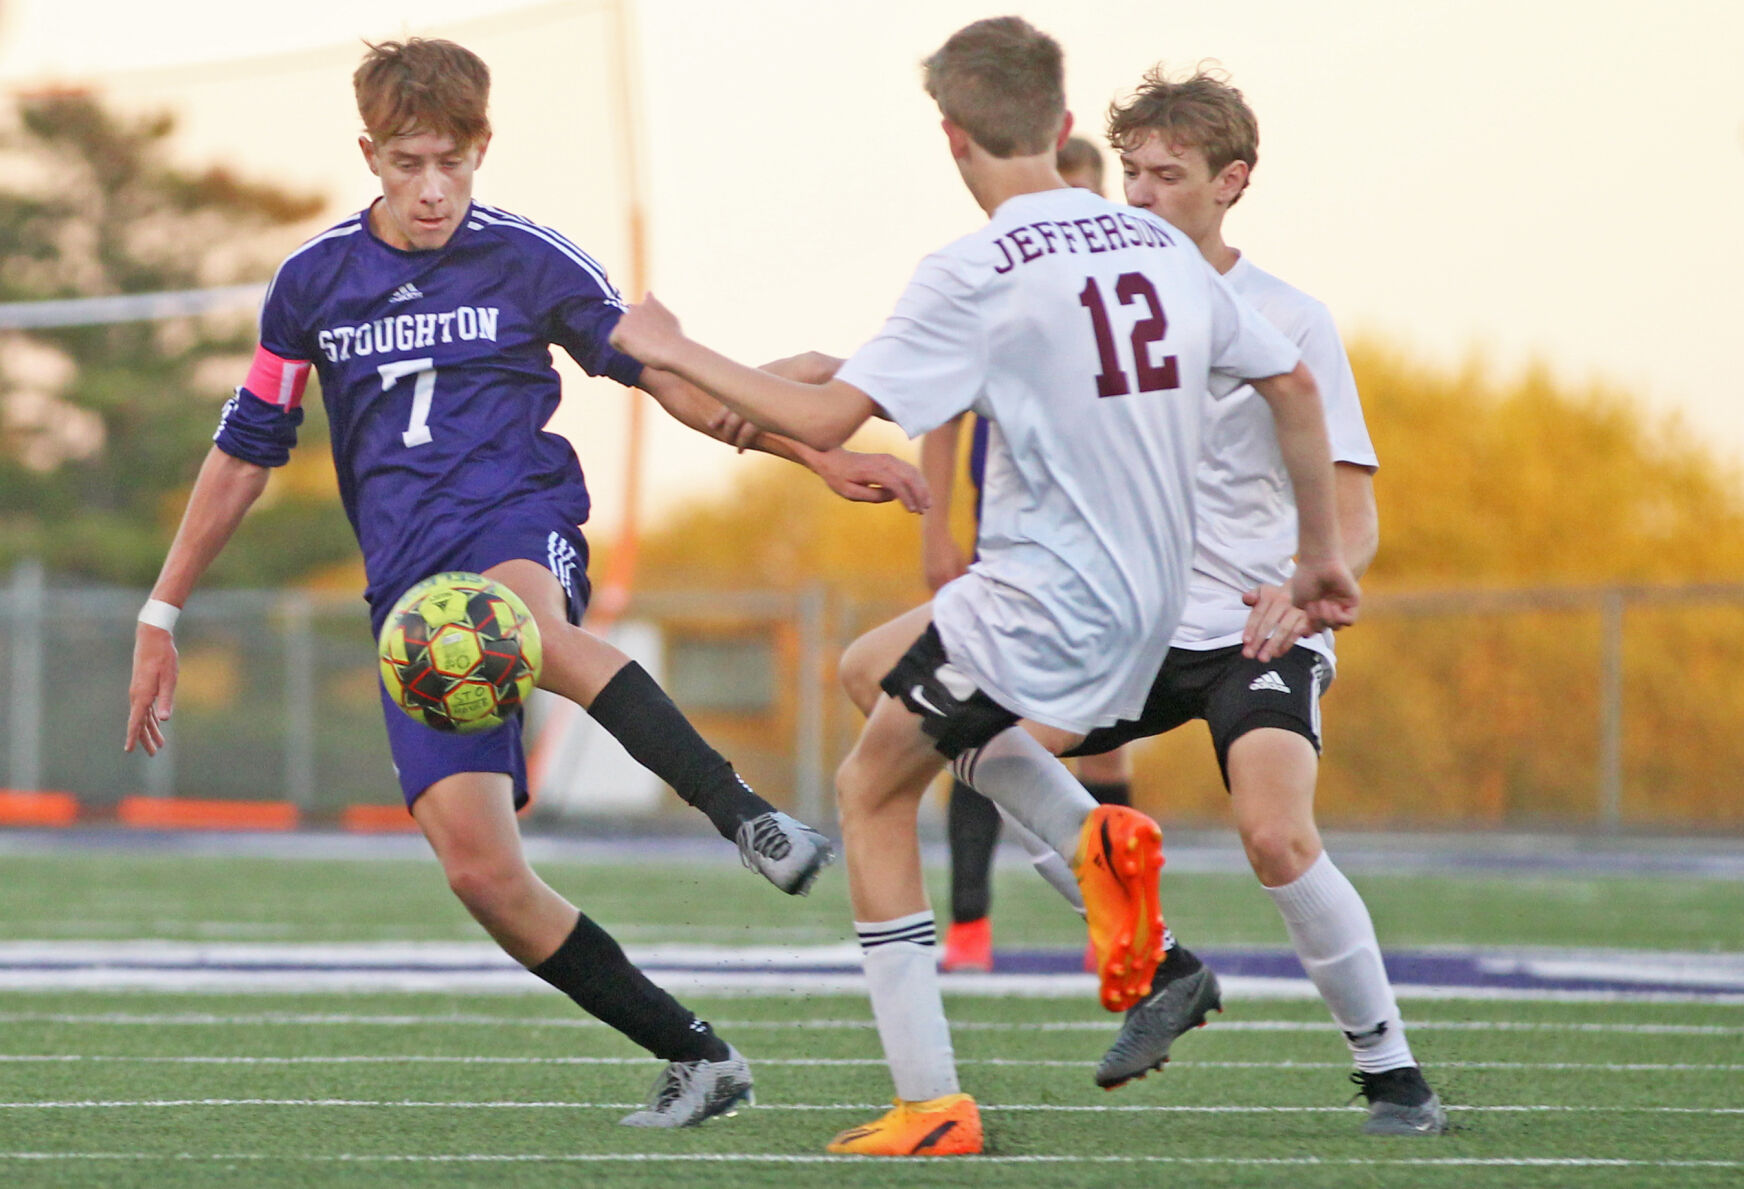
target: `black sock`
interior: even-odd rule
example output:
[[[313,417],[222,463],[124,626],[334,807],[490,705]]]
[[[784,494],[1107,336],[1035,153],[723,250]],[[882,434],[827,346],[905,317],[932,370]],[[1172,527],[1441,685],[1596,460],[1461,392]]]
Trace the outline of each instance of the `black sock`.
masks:
[[[575,928],[553,955],[530,971],[569,996],[579,1006],[665,1061],[725,1060],[728,1048],[712,1029],[630,963],[617,941],[583,913],[579,915]]]
[[[947,817],[952,879],[951,888],[952,919],[959,924],[988,916],[991,903],[991,864],[1000,831],[1000,816],[997,807],[986,797],[959,781],[953,783]]]
[[[1124,781],[1081,781],[1085,789],[1099,804],[1107,805],[1132,806],[1130,782]]]
[[[1153,985],[1158,986],[1195,973],[1203,967],[1202,960],[1185,947],[1177,942],[1167,950],[1164,962],[1159,966]]]
[[[637,662],[631,661],[615,674],[587,708],[588,714],[614,737],[636,761],[674,788],[683,800],[705,813],[723,837],[733,840],[741,823],[771,811],[773,807],[749,788],[727,760],[706,743],[672,701]]]

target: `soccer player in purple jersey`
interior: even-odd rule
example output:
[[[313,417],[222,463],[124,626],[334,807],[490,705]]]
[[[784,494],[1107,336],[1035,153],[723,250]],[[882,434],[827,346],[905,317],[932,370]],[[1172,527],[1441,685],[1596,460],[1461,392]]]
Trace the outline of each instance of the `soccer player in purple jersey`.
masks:
[[[401,593],[428,574],[451,570],[481,571],[517,592],[531,610],[544,642],[543,686],[579,702],[636,757],[707,815],[747,862],[788,893],[804,892],[832,854],[825,838],[760,799],[694,729],[640,666],[577,626],[589,594],[581,533],[590,501],[573,448],[544,427],[560,401],[549,347],[560,344],[586,371],[645,389],[676,418],[704,432],[718,405],[683,381],[612,350],[606,340],[625,306],[597,263],[557,233],[472,199],[473,179],[489,144],[487,66],[472,53],[448,41],[414,39],[372,47],[354,76],[366,163],[381,180],[382,197],[292,253],[275,276],[262,308],[260,345],[247,379],[227,406],[137,631],[125,748],[157,752],[171,711],[178,667],[171,629],[179,609],[295,443],[309,371],[319,373],[342,499],[364,554],[375,631]],[[735,1049],[634,967],[606,932],[537,877],[524,857],[514,812],[528,797],[519,719],[482,735],[445,735],[403,715],[383,694],[383,710],[404,797],[459,899],[508,954],[667,1063],[648,1107],[623,1120],[635,1126],[684,1126],[730,1110],[750,1097],[750,1071]],[[916,511],[926,496],[916,471],[892,458],[816,451],[770,436],[756,445],[814,468],[839,494],[875,502],[897,498]],[[816,362],[799,356],[785,370],[804,379]]]

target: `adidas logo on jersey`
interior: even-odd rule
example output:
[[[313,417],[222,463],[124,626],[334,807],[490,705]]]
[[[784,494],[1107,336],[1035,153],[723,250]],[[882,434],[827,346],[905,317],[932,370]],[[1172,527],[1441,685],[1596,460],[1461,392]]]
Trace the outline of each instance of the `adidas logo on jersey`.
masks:
[[[406,283],[398,288],[389,299],[390,303],[398,303],[424,298],[421,292],[413,283]]]
[[[1248,688],[1253,691],[1268,690],[1284,694],[1288,694],[1292,691],[1275,670],[1268,670],[1251,682]]]

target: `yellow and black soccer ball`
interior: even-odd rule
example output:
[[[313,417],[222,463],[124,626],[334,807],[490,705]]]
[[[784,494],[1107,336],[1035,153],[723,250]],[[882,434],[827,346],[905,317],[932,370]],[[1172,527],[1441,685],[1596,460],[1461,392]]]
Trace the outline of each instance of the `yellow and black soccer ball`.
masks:
[[[471,733],[496,728],[519,711],[535,687],[541,667],[541,642],[536,625],[523,601],[505,586],[477,573],[447,572],[428,577],[408,590],[392,608],[379,640],[380,675],[389,694],[413,719],[444,732]]]

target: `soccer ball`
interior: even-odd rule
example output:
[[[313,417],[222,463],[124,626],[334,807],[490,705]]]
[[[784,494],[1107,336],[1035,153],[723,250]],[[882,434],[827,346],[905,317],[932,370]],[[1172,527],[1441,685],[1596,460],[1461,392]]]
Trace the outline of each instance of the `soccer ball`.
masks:
[[[379,640],[380,673],[386,689],[400,707],[415,720],[444,732],[471,733],[498,727],[519,710],[534,689],[541,666],[541,642],[536,625],[523,601],[506,587],[477,573],[447,572],[428,577],[408,590],[392,608]]]

